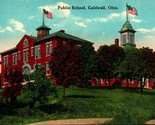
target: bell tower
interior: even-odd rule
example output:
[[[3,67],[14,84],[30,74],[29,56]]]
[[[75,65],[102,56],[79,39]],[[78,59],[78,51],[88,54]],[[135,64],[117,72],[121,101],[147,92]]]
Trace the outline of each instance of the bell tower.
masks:
[[[43,37],[50,34],[49,33],[49,32],[51,29],[45,25],[44,26],[44,22],[41,26],[36,29],[37,31],[37,37],[39,38]]]
[[[128,44],[134,46],[136,46],[135,41],[135,32],[136,32],[133,28],[129,21],[127,20],[124,24],[119,32],[120,34],[121,46],[124,46]]]

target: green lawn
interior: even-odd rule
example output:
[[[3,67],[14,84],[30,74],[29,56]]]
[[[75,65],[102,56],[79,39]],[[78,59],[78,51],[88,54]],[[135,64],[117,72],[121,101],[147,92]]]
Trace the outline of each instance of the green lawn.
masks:
[[[64,99],[61,98],[62,92],[62,88],[58,86],[58,97],[49,97],[49,101],[46,106],[40,107],[36,104],[36,108],[30,109],[26,104],[29,100],[26,95],[21,95],[23,96],[18,97],[18,102],[13,105],[6,105],[3,103],[0,103],[0,124],[6,124],[4,125],[11,124],[24,124],[34,122],[47,120],[52,119],[59,119],[82,118],[113,118],[115,119],[109,123],[112,124],[118,124],[122,123],[123,124],[128,123],[135,124],[139,123],[140,124],[150,119],[155,119],[155,91],[151,90],[144,90],[144,94],[142,95],[139,94],[139,90],[114,89],[91,88],[86,88],[70,87],[66,92],[66,98]],[[1,102],[1,97],[0,101]]]

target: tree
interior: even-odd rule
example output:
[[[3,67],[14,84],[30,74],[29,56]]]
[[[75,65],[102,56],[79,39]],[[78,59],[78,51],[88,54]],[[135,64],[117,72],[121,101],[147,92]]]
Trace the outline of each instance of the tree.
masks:
[[[135,79],[139,80],[140,87],[140,91],[141,95],[143,93],[143,89],[146,83],[146,79],[148,78],[149,79],[153,77],[155,73],[154,71],[155,63],[155,57],[154,53],[152,49],[146,48],[142,47],[144,48],[140,48],[139,51],[139,60],[138,60],[139,62],[137,68],[135,70]]]
[[[152,88],[155,89],[155,88],[155,50],[153,53],[153,58],[152,58],[154,61],[154,65],[153,63],[154,67],[153,66],[151,70],[153,71],[152,72],[152,78],[151,78],[153,86],[152,84]]]
[[[30,105],[31,108],[33,108],[35,103],[38,102],[43,105],[47,103],[48,99],[48,96],[52,94],[55,94],[56,91],[55,90],[53,86],[52,88],[52,83],[51,79],[46,78],[46,76],[44,72],[43,73],[44,66],[36,64],[35,66],[35,70],[32,74],[28,74],[26,77],[26,81],[28,82],[25,88],[28,93],[32,96],[32,101]]]
[[[129,45],[126,49],[126,47],[124,48],[125,54],[125,58],[121,63],[118,69],[119,69],[119,77],[123,79],[126,79],[127,81],[127,88],[128,86],[128,79],[132,80],[133,78],[134,80],[135,74],[135,69],[139,69],[139,65],[138,61],[139,63],[139,57],[140,59],[138,49],[134,47],[130,46]]]
[[[109,87],[110,85],[110,80],[113,76],[114,78],[117,77],[118,73],[118,67],[124,58],[124,52],[122,48],[114,45],[109,46],[107,45],[102,45],[104,46],[100,46],[98,50],[97,51],[97,52],[99,55],[101,59],[100,68],[100,77],[106,79],[108,79]]]
[[[130,51],[126,51],[126,56],[124,60],[121,64],[119,68],[119,74],[121,78],[124,78],[132,80],[137,80],[139,83],[140,87],[140,91],[141,95],[143,93],[143,89],[146,83],[146,79],[154,77],[155,63],[155,55],[152,49],[146,48],[137,49],[135,48],[131,48]]]
[[[92,47],[92,43],[82,43],[80,47],[78,47],[78,49],[80,56],[81,56],[84,63],[84,71],[82,77],[82,82],[83,80],[86,84],[88,81],[88,80],[94,77],[99,77],[99,67],[100,59],[96,51],[95,52],[93,45]]]
[[[16,69],[9,69],[5,70],[4,74],[4,78],[5,80],[8,84],[9,85],[5,87],[2,93],[2,95],[8,102],[10,99],[11,104],[12,103],[16,101],[16,97],[21,94],[22,90],[22,86],[23,78],[22,70],[20,69],[14,68]]]
[[[52,54],[52,57],[50,61],[49,62],[49,66],[52,71],[52,76],[58,85],[61,85],[64,89],[63,95],[65,98],[65,89],[69,87],[71,85],[77,85],[78,78],[79,79],[81,79],[81,75],[83,74],[83,63],[82,59],[79,55],[79,52],[78,52],[76,47],[72,46],[68,45],[70,44],[64,44],[66,45],[61,45],[55,48]]]

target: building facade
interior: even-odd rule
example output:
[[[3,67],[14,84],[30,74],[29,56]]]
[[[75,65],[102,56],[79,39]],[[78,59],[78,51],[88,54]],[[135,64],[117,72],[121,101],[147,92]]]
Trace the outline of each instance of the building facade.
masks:
[[[45,68],[44,69],[46,73],[47,76],[50,76],[49,63],[48,63],[51,57],[51,53],[52,53],[54,48],[60,45],[69,44],[74,47],[81,44],[81,42],[88,42],[92,44],[91,42],[77,37],[66,33],[65,32],[64,30],[61,30],[57,32],[50,34],[49,35],[50,28],[43,24],[35,30],[37,30],[37,37],[26,35],[24,35],[22,39],[19,41],[15,47],[10,49],[3,52],[1,52],[1,62],[2,60],[1,69],[1,73],[2,71],[1,77],[1,81],[2,85],[6,84],[3,74],[5,72],[9,69],[13,69],[15,68],[22,69],[23,74],[27,74],[33,72],[35,68],[35,65],[38,64],[44,65]]]

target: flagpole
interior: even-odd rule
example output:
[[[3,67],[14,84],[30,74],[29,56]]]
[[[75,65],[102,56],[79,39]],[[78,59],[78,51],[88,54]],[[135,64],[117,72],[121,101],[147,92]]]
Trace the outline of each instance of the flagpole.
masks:
[[[43,11],[43,15],[42,13],[43,16],[42,21],[42,25],[44,25],[44,9]]]
[[[128,22],[128,13],[127,2],[126,4],[126,18]]]

